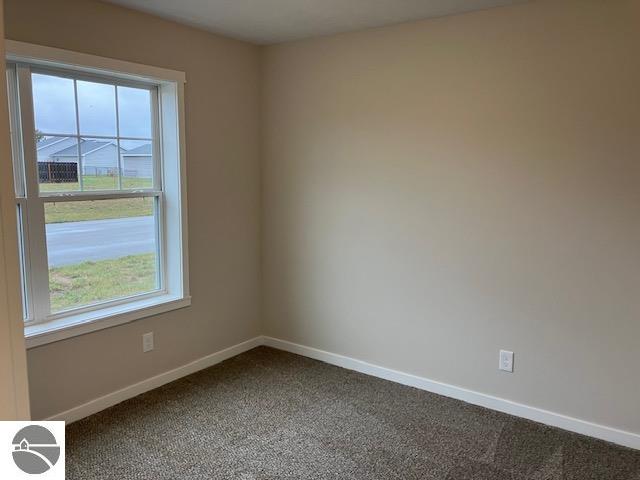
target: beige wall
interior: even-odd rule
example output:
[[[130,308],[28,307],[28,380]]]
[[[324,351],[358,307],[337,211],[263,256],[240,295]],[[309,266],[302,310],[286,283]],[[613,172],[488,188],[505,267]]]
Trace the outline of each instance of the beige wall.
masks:
[[[263,58],[264,333],[273,336],[579,418],[640,433],[638,368],[640,364],[640,20],[637,0],[543,0],[528,4],[270,47]],[[516,351],[516,371],[512,376],[497,371],[499,348]]]
[[[29,405],[26,362],[20,300],[19,277],[19,266],[17,256],[17,234],[15,212],[15,203],[12,190],[12,167],[9,136],[9,126],[6,95],[6,82],[0,81],[0,173],[0,245],[0,420],[29,419]],[[4,58],[3,12],[1,0],[0,1],[0,58]],[[5,78],[5,63],[0,61],[0,78]]]
[[[5,0],[5,21],[7,38],[179,70],[186,72],[186,134],[189,222],[190,277],[193,302],[190,308],[30,350],[28,356],[33,417],[43,418],[237,343],[259,334],[259,239],[258,48],[93,0]],[[142,354],[141,333],[154,330],[156,348],[152,353]]]

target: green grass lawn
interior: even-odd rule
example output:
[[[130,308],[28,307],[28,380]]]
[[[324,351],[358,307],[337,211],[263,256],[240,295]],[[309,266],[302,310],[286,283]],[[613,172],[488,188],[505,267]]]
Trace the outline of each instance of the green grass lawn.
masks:
[[[95,220],[153,215],[154,203],[154,199],[150,197],[133,198],[113,199],[90,201],[77,201],[50,203],[45,203],[45,220],[47,224],[78,221]]]
[[[83,187],[84,191],[101,190],[111,190],[118,189],[118,178],[115,176],[83,176]],[[71,182],[67,183],[40,183],[40,192],[58,192],[79,191],[80,187],[78,182]],[[151,178],[122,177],[122,188],[129,189],[151,188],[153,186]]]
[[[150,254],[135,255],[114,259],[83,263],[53,268],[50,269],[50,281],[51,309],[54,313],[68,308],[84,306],[94,303],[152,291],[156,289],[156,265],[155,254]]]

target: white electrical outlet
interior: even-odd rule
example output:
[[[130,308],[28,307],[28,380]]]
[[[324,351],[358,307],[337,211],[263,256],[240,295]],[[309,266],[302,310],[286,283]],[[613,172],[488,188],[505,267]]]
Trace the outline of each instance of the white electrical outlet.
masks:
[[[142,335],[143,343],[143,352],[148,352],[153,350],[154,348],[154,336],[153,332],[149,332]]]
[[[500,350],[499,365],[500,370],[512,373],[513,372],[514,356],[514,352],[504,350]]]

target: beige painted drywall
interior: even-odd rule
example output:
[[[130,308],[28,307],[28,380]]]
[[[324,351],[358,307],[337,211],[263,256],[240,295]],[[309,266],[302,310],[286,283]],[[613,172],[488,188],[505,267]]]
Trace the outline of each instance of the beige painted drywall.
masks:
[[[30,416],[25,348],[22,323],[19,281],[19,267],[17,251],[17,235],[14,199],[12,189],[12,167],[9,136],[10,132],[8,117],[6,93],[6,82],[0,80],[0,169],[1,173],[0,178],[0,420],[28,420]],[[4,58],[3,7],[2,0],[0,0],[0,58]],[[5,63],[0,61],[0,79],[5,79]]]
[[[33,418],[46,417],[253,337],[260,332],[259,309],[259,239],[258,48],[248,44],[227,39],[112,5],[92,0],[6,0],[5,5],[5,25],[7,38],[184,71],[187,77],[185,96],[189,224],[190,278],[192,304],[189,308],[29,350],[28,357]],[[155,332],[155,351],[143,355],[141,334],[149,331]]]
[[[263,57],[263,233],[265,334],[602,424],[640,433],[640,78],[640,8],[637,0],[540,0],[528,4],[269,47]],[[497,372],[500,348],[516,351],[515,374]]]

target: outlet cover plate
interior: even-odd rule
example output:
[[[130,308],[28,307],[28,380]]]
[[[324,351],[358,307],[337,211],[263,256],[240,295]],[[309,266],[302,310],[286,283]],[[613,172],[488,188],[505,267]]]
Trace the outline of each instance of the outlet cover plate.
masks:
[[[514,352],[505,350],[500,350],[499,365],[499,370],[507,372],[512,373],[514,366]]]

